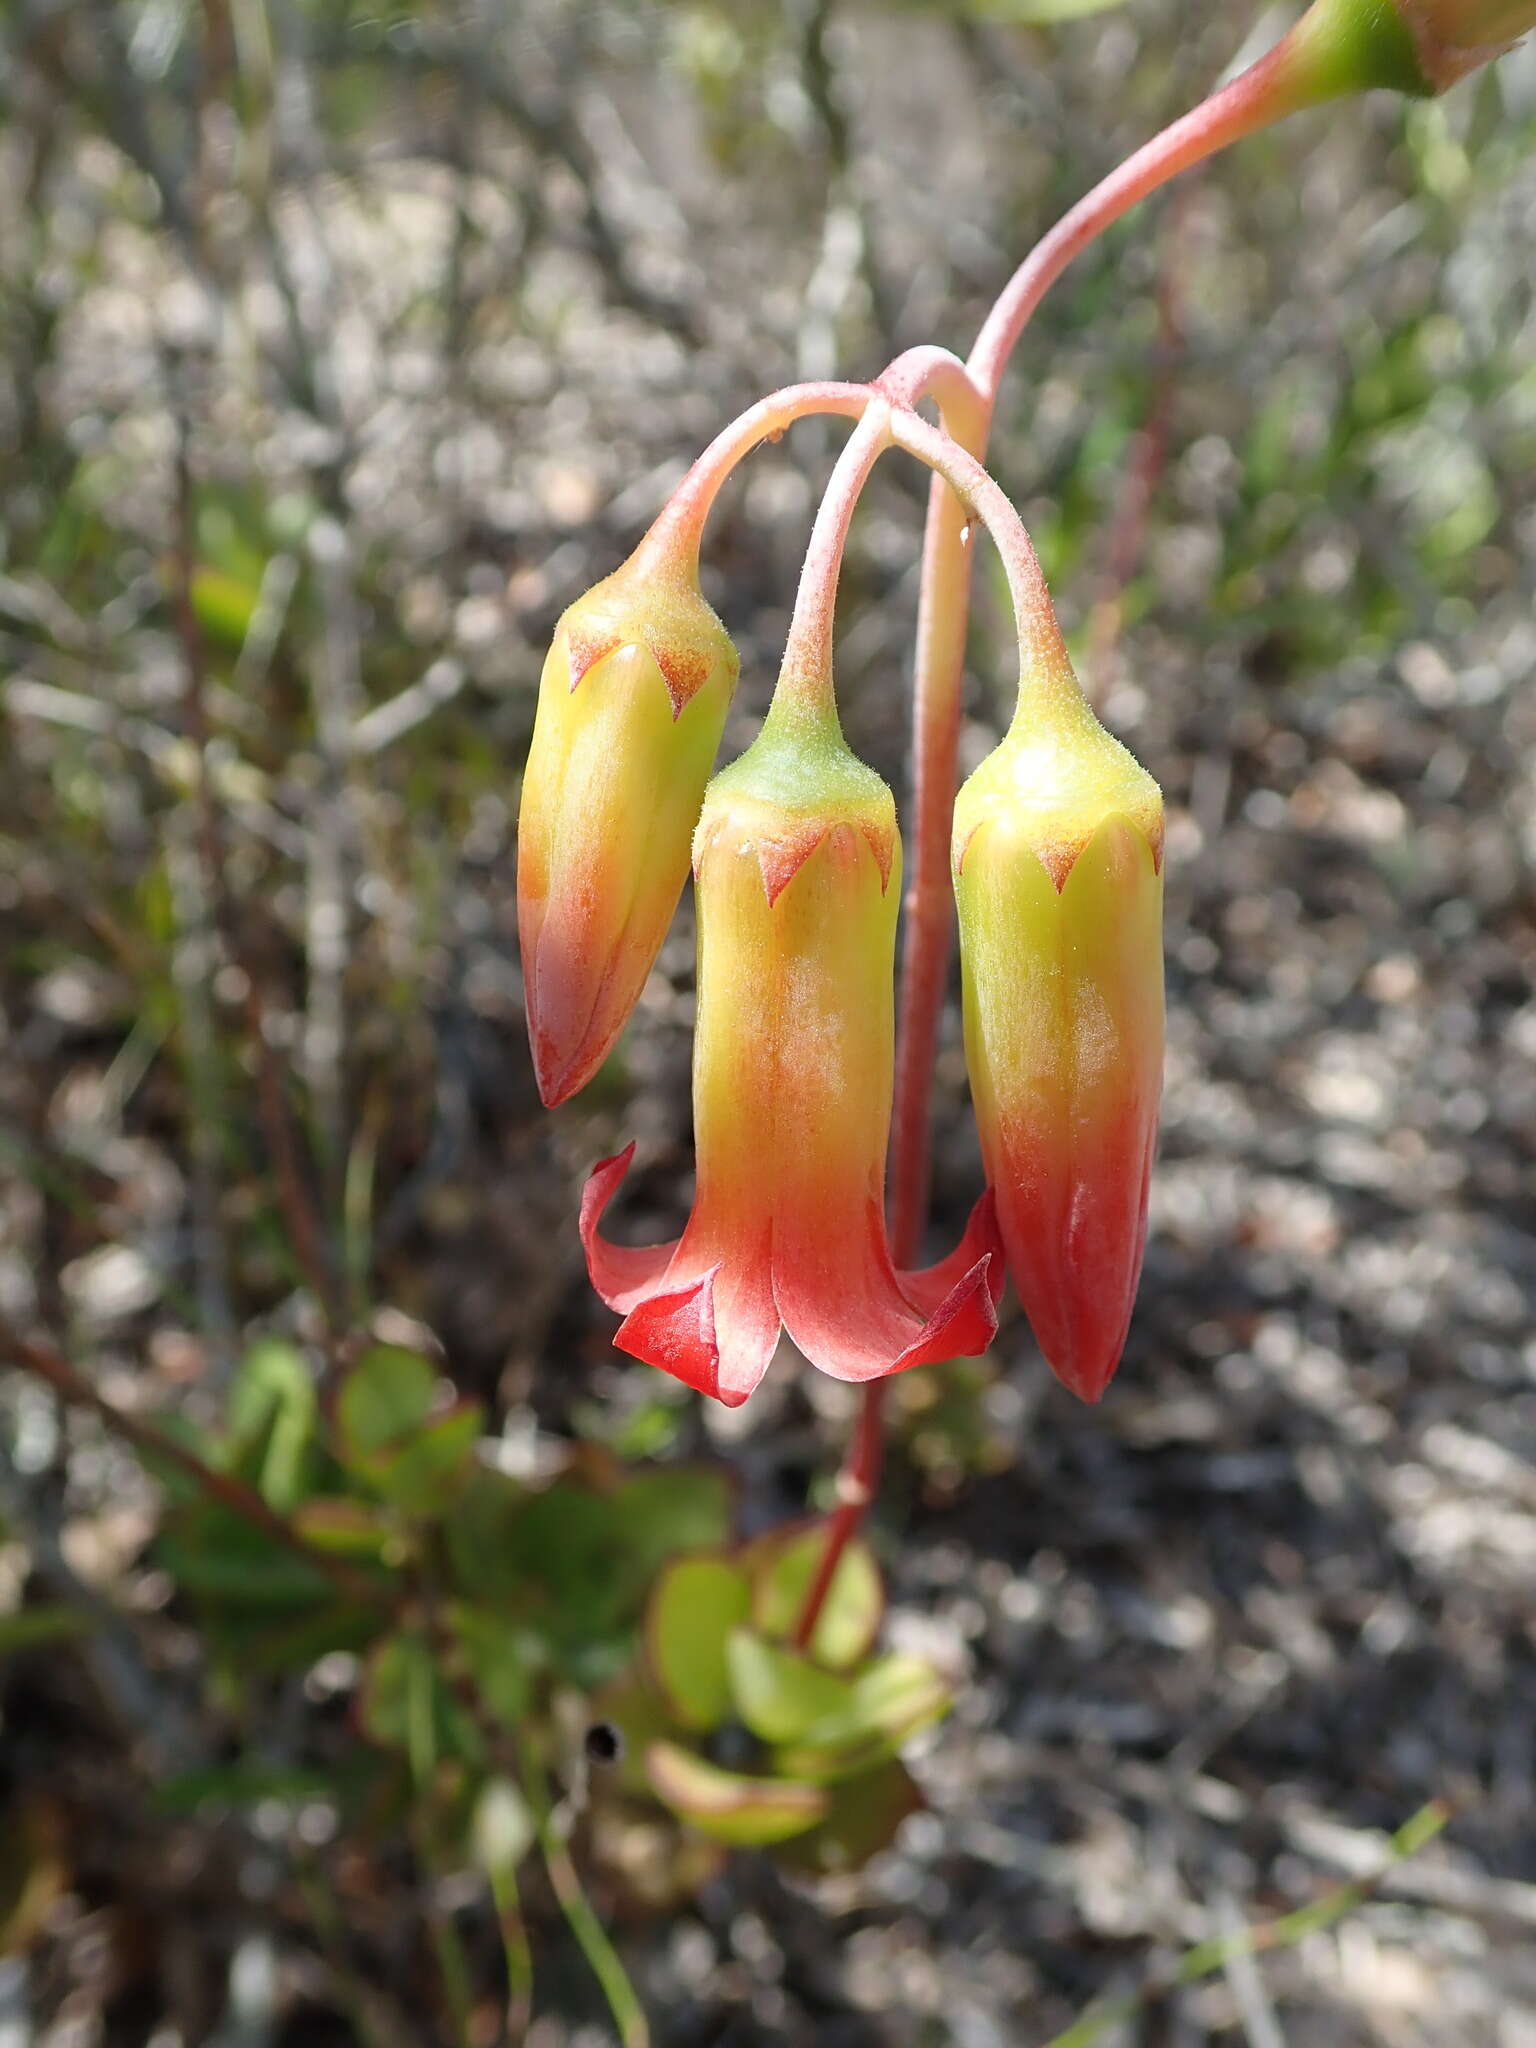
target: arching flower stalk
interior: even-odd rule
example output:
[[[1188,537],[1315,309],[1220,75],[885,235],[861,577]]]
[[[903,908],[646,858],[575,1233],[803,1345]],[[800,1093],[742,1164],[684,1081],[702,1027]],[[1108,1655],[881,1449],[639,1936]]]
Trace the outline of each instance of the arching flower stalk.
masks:
[[[765,1373],[783,1328],[813,1365],[837,1378],[868,1383],[911,1366],[983,1350],[992,1337],[1001,1278],[991,1201],[984,1196],[958,1249],[934,1268],[897,1273],[886,1238],[884,1199],[894,1040],[893,972],[901,861],[894,802],[888,787],[846,747],[831,694],[830,619],[842,541],[859,486],[889,434],[885,403],[876,400],[849,444],[819,516],[774,705],[755,744],[710,784],[693,847],[700,952],[693,1085],[698,1188],[687,1228],[676,1242],[637,1251],[608,1243],[597,1226],[628,1166],[629,1153],[599,1163],[583,1197],[582,1234],[593,1286],[623,1317],[617,1345],[732,1406],[744,1401]]]
[[[619,1344],[729,1403],[747,1398],[786,1328],[815,1365],[866,1386],[866,1404],[798,1634],[807,1642],[841,1550],[869,1499],[878,1465],[880,1381],[903,1366],[985,1345],[993,1327],[1001,1245],[1044,1352],[1066,1385],[1095,1400],[1116,1368],[1141,1262],[1162,1057],[1161,801],[1154,784],[1094,719],[1076,684],[1033,552],[1013,511],[981,466],[1003,370],[1042,296],[1075,256],[1131,207],[1187,168],[1297,110],[1370,88],[1434,94],[1536,26],[1536,0],[1317,0],[1272,51],[1113,170],[1040,241],[999,296],[965,365],[937,348],[908,351],[873,385],[795,386],[743,414],[701,456],[629,564],[565,615],[547,666],[520,822],[520,917],[535,1063],[547,1102],[580,1088],[612,1045],[653,962],[692,856],[702,943],[694,1085],[700,1173],[691,1218],[677,1242],[643,1251],[608,1244],[597,1226],[627,1167],[628,1152],[596,1167],[583,1200],[582,1234],[594,1283],[623,1317]],[[890,985],[901,858],[890,791],[847,751],[832,701],[829,633],[837,570],[854,502],[877,454],[893,440],[933,467],[914,691],[914,853],[895,1070],[891,1240],[883,1222],[886,1118],[893,1090]],[[721,483],[748,450],[808,410],[862,416],[817,517],[777,695],[758,742],[704,792],[735,675],[735,656],[697,587],[698,535]],[[946,978],[951,816],[954,882],[962,929],[967,1054],[991,1186],[956,1253],[925,1273],[910,1270],[927,1196],[927,1093]],[[1000,546],[1019,622],[1021,688],[1013,727],[954,802],[960,680],[967,625],[971,519],[982,517]],[[913,410],[927,396],[941,406],[942,434]]]

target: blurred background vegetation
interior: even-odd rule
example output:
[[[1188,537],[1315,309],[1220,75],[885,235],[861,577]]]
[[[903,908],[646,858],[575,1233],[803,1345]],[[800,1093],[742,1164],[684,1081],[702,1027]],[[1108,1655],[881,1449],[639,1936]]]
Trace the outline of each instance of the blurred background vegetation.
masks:
[[[574,1244],[574,1195],[591,1160],[637,1137],[636,1231],[674,1229],[687,1203],[692,942],[686,906],[622,1049],[585,1097],[544,1116],[524,1048],[511,901],[517,788],[541,658],[561,608],[620,559],[714,428],[764,390],[799,377],[871,374],[906,344],[967,345],[1014,262],[1073,198],[1288,19],[1158,0],[655,4],[586,0],[385,9],[295,0],[4,0],[0,21],[0,1364],[0,1526],[0,2043],[250,2047],[518,2039],[544,2047],[609,2040],[626,2013],[609,1927],[663,2044],[1037,2044],[1095,1995],[1151,1982],[1182,1947],[1376,1869],[1387,1831],[1436,1795],[1456,1805],[1445,1840],[1286,1956],[1150,2000],[1108,2041],[1525,2048],[1536,2038],[1536,1193],[1536,619],[1536,46],[1431,104],[1362,101],[1252,141],[1118,228],[1056,288],[1018,355],[994,443],[1105,711],[1169,792],[1170,1093],[1146,1284],[1122,1379],[1092,1415],[1051,1385],[1016,1314],[987,1361],[900,1382],[895,1465],[873,1537],[890,1589],[885,1638],[957,1699],[895,1780],[888,1750],[939,1710],[881,1724],[876,1827],[820,1828],[800,1866],[720,1853],[603,1748],[667,1556],[756,1538],[800,1511],[847,1429],[844,1391],[780,1368],[741,1416],[720,1416],[614,1355]],[[733,748],[761,715],[833,429],[810,423],[754,458],[712,524],[705,579],[744,655]],[[838,671],[853,742],[900,786],[923,480],[888,458],[869,493],[846,575]],[[941,1056],[937,1217],[963,1216],[980,1177],[954,1030]],[[984,582],[968,694],[967,758],[989,746],[1009,695],[1002,594]],[[774,1636],[766,1552],[746,1548],[755,1626]]]

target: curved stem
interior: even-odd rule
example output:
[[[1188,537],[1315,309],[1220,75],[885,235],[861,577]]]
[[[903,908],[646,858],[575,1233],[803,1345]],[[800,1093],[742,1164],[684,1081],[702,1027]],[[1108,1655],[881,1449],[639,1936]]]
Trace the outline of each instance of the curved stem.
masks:
[[[1037,555],[1016,509],[980,462],[949,435],[905,411],[892,417],[890,438],[937,473],[967,512],[985,523],[1001,557],[1014,610],[1022,661],[1029,666],[1070,671],[1070,661]],[[968,537],[963,526],[959,538],[968,549]]]
[[[778,438],[796,420],[817,414],[859,417],[878,393],[901,405],[912,406],[928,395],[937,399],[949,425],[952,414],[961,420],[984,409],[984,402],[966,366],[948,350],[924,345],[911,349],[894,359],[874,385],[832,381],[811,382],[785,387],[759,401],[723,428],[690,468],[640,544],[640,552],[661,561],[675,561],[678,546],[687,546],[690,566],[696,573],[701,534],[719,492],[737,465],[763,441]]]
[[[892,409],[882,398],[871,397],[862,420],[847,442],[835,466],[817,512],[804,561],[770,718],[787,707],[836,721],[832,674],[832,643],[836,596],[844,550],[858,498],[880,454],[889,446],[892,436]]]
[[[678,549],[685,549],[688,568],[696,575],[702,531],[719,491],[740,461],[764,440],[777,438],[797,419],[820,413],[857,417],[863,413],[873,394],[869,385],[838,382],[818,382],[789,386],[764,398],[722,429],[689,470],[641,542],[636,555],[658,566],[676,564]]]
[[[925,344],[910,349],[894,359],[874,382],[874,388],[896,402],[911,407],[928,397],[936,400],[950,430],[985,410],[985,401],[967,366],[946,349]]]
[[[1016,271],[989,313],[967,363],[972,378],[991,404],[1019,336],[1051,284],[1083,249],[1132,206],[1185,169],[1324,95],[1313,70],[1304,60],[1303,46],[1289,35],[1241,75],[1156,136],[1103,179],[1050,230]]]

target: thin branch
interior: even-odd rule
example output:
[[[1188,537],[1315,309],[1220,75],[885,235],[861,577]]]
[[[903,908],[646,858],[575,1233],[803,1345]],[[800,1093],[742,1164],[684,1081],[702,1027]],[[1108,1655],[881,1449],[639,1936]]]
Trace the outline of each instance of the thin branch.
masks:
[[[689,308],[656,292],[636,274],[628,253],[629,235],[612,217],[602,193],[602,167],[564,96],[533,99],[514,76],[482,50],[469,52],[457,36],[422,18],[389,25],[389,57],[395,62],[457,75],[473,65],[476,85],[487,103],[544,156],[560,164],[573,179],[580,199],[583,228],[589,249],[615,301],[694,348],[704,339]],[[346,55],[357,56],[357,35],[347,33]]]
[[[204,1750],[199,1732],[180,1701],[166,1692],[146,1663],[134,1631],[119,1609],[79,1577],[67,1560],[50,1515],[4,1459],[0,1457],[0,1510],[25,1542],[35,1572],[69,1608],[86,1617],[91,1629],[80,1645],[80,1654],[105,1705],[134,1741],[143,1744],[145,1757],[156,1772],[184,1769],[203,1760]]]
[[[190,426],[185,405],[175,403],[178,424],[175,499],[175,619],[183,666],[183,715],[187,735],[196,753],[197,840],[204,892],[215,930],[227,955],[242,974],[247,1025],[256,1061],[257,1106],[292,1249],[334,1341],[346,1326],[345,1308],[327,1257],[322,1219],[311,1193],[276,1054],[269,1037],[260,971],[242,944],[239,924],[227,885],[223,825],[209,770],[208,666],[206,646],[194,602],[195,550],[194,489],[190,456]],[[173,372],[166,373],[174,402],[181,398]]]
[[[24,1334],[0,1318],[0,1357],[51,1389],[67,1405],[93,1412],[108,1429],[151,1462],[176,1470],[210,1498],[307,1563],[345,1597],[374,1604],[389,1595],[377,1580],[313,1545],[244,1480],[211,1466],[175,1437],[110,1400],[51,1344]]]
[[[883,1459],[883,1382],[876,1380],[863,1387],[859,1415],[837,1483],[838,1502],[828,1523],[827,1538],[810,1585],[795,1630],[794,1642],[802,1651],[810,1646],[824,1605],[844,1553],[858,1533],[876,1493]]]
[[[1292,1948],[1313,1934],[1326,1930],[1371,1899],[1397,1867],[1432,1841],[1448,1824],[1454,1812],[1449,1801],[1435,1798],[1417,1811],[1390,1838],[1387,1861],[1371,1876],[1333,1887],[1307,1905],[1271,1921],[1219,1935],[1192,1947],[1168,1973],[1152,1978],[1136,1992],[1092,2006],[1075,2024],[1046,2044],[1046,2048],[1087,2048],[1178,1990],[1229,1969],[1236,1960]]]

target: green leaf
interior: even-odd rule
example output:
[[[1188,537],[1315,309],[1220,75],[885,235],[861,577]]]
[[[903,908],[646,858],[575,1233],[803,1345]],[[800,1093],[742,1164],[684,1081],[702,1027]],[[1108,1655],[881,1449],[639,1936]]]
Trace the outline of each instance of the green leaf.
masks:
[[[527,1713],[530,1699],[530,1669],[533,1649],[526,1635],[509,1627],[505,1621],[471,1608],[456,1605],[449,1617],[450,1631],[465,1660],[470,1679],[486,1711],[509,1727],[516,1727]]]
[[[730,1683],[727,1667],[727,1638],[749,1611],[752,1590],[745,1573],[721,1556],[705,1554],[678,1557],[663,1568],[652,1589],[643,1625],[646,1652],[652,1674],[678,1720],[685,1726],[706,1731],[722,1724],[730,1706]]]
[[[367,1350],[348,1371],[336,1399],[336,1420],[343,1458],[351,1464],[390,1451],[427,1419],[435,1405],[438,1375],[432,1364],[419,1354],[394,1346],[378,1345]]]
[[[457,1492],[470,1465],[484,1426],[484,1410],[478,1402],[465,1401],[425,1424],[393,1453],[368,1460],[360,1469],[378,1492],[407,1515],[428,1516],[440,1511]]]
[[[241,1361],[229,1395],[228,1423],[236,1468],[248,1474],[265,1499],[279,1512],[288,1513],[308,1489],[314,1459],[318,1401],[310,1370],[302,1354],[293,1346],[274,1338],[253,1343]]]
[[[680,1466],[630,1476],[606,1489],[583,1478],[562,1478],[538,1493],[523,1492],[514,1503],[471,1474],[465,1500],[453,1502],[447,1526],[448,1547],[458,1583],[482,1602],[519,1617],[543,1632],[572,1677],[588,1687],[611,1679],[625,1660],[651,1584],[666,1560],[680,1551],[718,1548],[727,1531],[731,1493],[727,1476],[707,1468]]]
[[[193,608],[203,628],[216,640],[236,651],[244,644],[259,597],[259,584],[250,583],[217,569],[200,567],[194,571],[191,581],[191,596]]]
[[[182,1588],[212,1603],[261,1608],[305,1606],[330,1595],[330,1584],[317,1569],[230,1510],[217,1503],[203,1501],[173,1513],[164,1524],[155,1546],[159,1561]]]
[[[323,1605],[310,1605],[295,1613],[284,1609],[268,1610],[256,1605],[223,1606],[205,1618],[210,1641],[243,1677],[277,1673],[306,1673],[319,1658],[337,1650],[361,1655],[378,1639],[380,1615],[373,1609],[353,1601],[334,1599]]]
[[[591,1710],[593,1720],[611,1724],[620,1737],[620,1752],[612,1768],[624,1790],[640,1793],[650,1789],[645,1759],[652,1744],[671,1736],[676,1725],[667,1703],[641,1670],[635,1668],[592,1697]]]
[[[857,1539],[845,1548],[818,1618],[809,1649],[815,1660],[835,1670],[846,1670],[866,1656],[873,1645],[883,1616],[884,1596],[879,1568],[867,1545]],[[754,1577],[753,1623],[765,1636],[787,1641],[794,1633],[824,1551],[827,1526],[819,1521],[753,1546],[748,1561]]]
[[[165,1457],[152,1445],[145,1445],[139,1453],[145,1468],[173,1506],[194,1508],[207,1502],[206,1482],[173,1460]],[[219,1469],[228,1461],[228,1445],[181,1413],[161,1410],[153,1418],[160,1433],[196,1457],[203,1464]]]
[[[664,1804],[704,1835],[732,1847],[766,1846],[804,1833],[821,1819],[829,1804],[826,1793],[817,1786],[788,1780],[755,1778],[722,1770],[679,1746],[665,1741],[652,1744],[647,1754],[647,1771],[653,1791]]]
[[[39,1605],[0,1617],[0,1657],[16,1654],[34,1648],[90,1633],[96,1625],[92,1618],[81,1610],[61,1605]]]
[[[432,1645],[420,1634],[402,1632],[380,1642],[370,1657],[359,1702],[359,1719],[364,1730],[375,1742],[408,1755],[417,1785],[425,1784],[440,1759],[451,1754],[478,1762],[483,1747],[471,1717],[453,1695],[438,1668]]]
[[[363,1354],[344,1379],[336,1403],[336,1424],[341,1458],[358,1478],[405,1513],[418,1516],[435,1514],[457,1493],[467,1473],[484,1420],[479,1403],[461,1401],[445,1411],[437,1410],[439,1376],[429,1359],[399,1347],[375,1346]]]
[[[645,1585],[668,1557],[688,1551],[722,1548],[729,1539],[734,1499],[734,1481],[724,1467],[698,1464],[662,1465],[629,1475],[616,1489],[612,1497],[635,1557],[635,1568]]]
[[[304,1501],[292,1514],[293,1527],[311,1546],[339,1556],[383,1562],[394,1562],[402,1541],[397,1527],[385,1513],[362,1502],[341,1496],[321,1496]]]
[[[802,1739],[810,1728],[847,1713],[853,1700],[853,1687],[796,1652],[774,1644],[750,1630],[738,1627],[731,1632],[727,1649],[730,1692],[740,1719],[752,1733],[767,1742],[780,1743]]]
[[[855,1870],[892,1844],[902,1821],[925,1805],[921,1793],[901,1761],[892,1758],[871,1770],[830,1787],[825,1818],[812,1830],[785,1847],[784,1860],[811,1875],[831,1875]]]
[[[776,1760],[787,1773],[825,1783],[853,1776],[888,1758],[925,1727],[943,1717],[951,1702],[951,1690],[941,1674],[919,1657],[894,1652],[878,1660],[853,1681],[846,1707],[811,1724],[797,1741],[781,1750]]]
[[[442,1531],[455,1588],[476,1600],[509,1605],[518,1589],[515,1574],[507,1570],[516,1518],[531,1498],[528,1488],[492,1467],[478,1462],[471,1466],[443,1516]]]
[[[157,1785],[152,1792],[153,1803],[160,1812],[179,1817],[190,1817],[210,1808],[244,1810],[270,1799],[294,1804],[329,1797],[334,1790],[331,1779],[320,1772],[262,1763],[252,1759],[240,1759],[228,1764],[198,1768],[179,1773]]]

